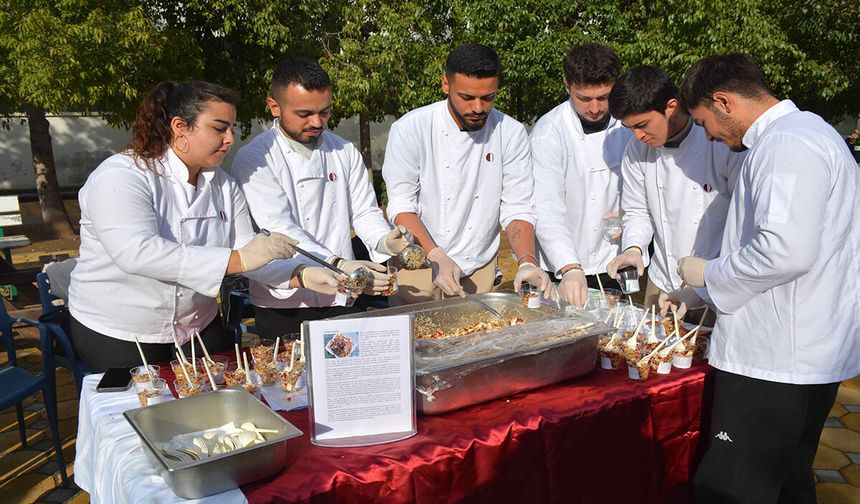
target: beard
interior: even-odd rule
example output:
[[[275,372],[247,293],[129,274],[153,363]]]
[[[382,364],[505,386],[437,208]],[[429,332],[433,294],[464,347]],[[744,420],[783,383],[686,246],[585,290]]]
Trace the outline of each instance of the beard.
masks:
[[[316,144],[322,133],[326,128],[325,127],[318,129],[294,130],[290,129],[281,121],[279,121],[279,127],[289,138],[295,141],[306,145],[310,147]]]
[[[743,152],[749,149],[743,144],[742,140],[746,131],[737,120],[723,113],[717,109],[713,107],[714,115],[728,133],[727,138],[721,141],[726,144],[729,149],[733,152]]]
[[[478,118],[471,119],[464,116],[454,105],[449,98],[449,108],[463,131],[469,131],[471,132],[478,131],[483,128],[486,122],[489,112],[481,113]]]

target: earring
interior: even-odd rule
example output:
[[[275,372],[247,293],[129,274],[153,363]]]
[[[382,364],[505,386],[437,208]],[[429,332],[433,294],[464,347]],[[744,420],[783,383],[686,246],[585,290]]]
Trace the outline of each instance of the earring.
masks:
[[[188,139],[184,135],[180,135],[174,144],[174,147],[182,153],[188,153],[190,149],[190,143]],[[178,143],[180,139],[184,139],[185,141],[184,147],[180,148],[178,145]]]

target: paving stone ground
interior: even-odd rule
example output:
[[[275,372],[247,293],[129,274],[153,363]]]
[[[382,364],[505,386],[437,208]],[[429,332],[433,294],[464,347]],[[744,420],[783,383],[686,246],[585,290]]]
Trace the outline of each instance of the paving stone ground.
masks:
[[[89,502],[89,496],[72,483],[71,487],[62,487],[41,396],[25,401],[28,446],[25,450],[21,446],[14,407],[0,411],[0,500],[4,503],[60,503],[83,504]],[[824,430],[814,464],[819,504],[860,504],[860,376],[842,383]],[[61,368],[57,374],[60,427],[69,478],[73,479],[73,467],[77,426],[78,399],[71,373]],[[510,250],[503,235],[500,256],[500,267],[504,276],[503,288],[511,289],[517,265],[510,257]],[[34,371],[38,371],[40,355],[36,348],[19,350],[19,360],[23,366]],[[5,350],[0,357],[0,366],[7,364]]]

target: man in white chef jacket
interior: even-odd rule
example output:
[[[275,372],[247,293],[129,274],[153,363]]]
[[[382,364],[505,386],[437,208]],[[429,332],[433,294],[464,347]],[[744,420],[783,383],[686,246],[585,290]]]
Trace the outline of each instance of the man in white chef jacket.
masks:
[[[530,136],[538,220],[536,230],[542,267],[561,279],[558,289],[561,298],[570,305],[583,306],[587,300],[587,287],[598,288],[597,274],[604,286],[618,288],[616,281],[605,273],[608,262],[621,252],[619,238],[605,233],[605,220],[619,217],[621,186],[621,163],[624,150],[631,137],[630,132],[609,113],[608,96],[619,73],[620,63],[615,53],[606,46],[589,43],[571,47],[563,59],[564,85],[569,98],[539,119]]]
[[[677,272],[677,260],[694,252],[701,257],[713,258],[719,255],[722,232],[737,173],[744,155],[732,152],[723,144],[709,142],[703,128],[695,124],[687,111],[679,104],[676,84],[665,71],[649,66],[642,66],[630,70],[619,77],[609,96],[609,111],[632,131],[636,140],[628,144],[622,164],[622,253],[610,262],[607,270],[614,277],[619,269],[630,266],[636,267],[641,275],[648,260],[647,251],[653,238],[654,253],[648,270],[648,283],[644,302],[645,306],[657,305],[659,299],[665,307],[667,294],[682,288],[682,281]]]
[[[382,214],[360,153],[354,145],[326,129],[331,112],[332,84],[328,75],[317,62],[306,58],[289,58],[275,66],[271,95],[266,101],[275,120],[272,128],[256,137],[238,152],[232,166],[233,173],[245,195],[254,221],[261,228],[285,233],[299,240],[299,246],[349,273],[362,265],[374,271],[374,277],[365,292],[379,293],[389,285],[386,269],[379,264],[354,260],[351,242],[351,227],[365,245],[372,259],[380,262],[399,252],[408,242],[401,229],[392,229]],[[256,281],[250,281],[250,298],[255,307],[255,329],[262,337],[271,338],[299,332],[302,321],[326,318],[357,311],[359,306],[348,306],[347,296],[319,294],[309,288],[281,289]],[[303,283],[314,282],[315,278],[300,274]]]
[[[494,50],[479,44],[467,44],[454,49],[447,57],[441,88],[448,99],[409,112],[393,124],[389,133],[383,168],[388,194],[387,214],[392,221],[409,229],[426,253],[431,266],[412,271],[398,271],[399,290],[389,301],[394,305],[434,300],[443,297],[491,291],[493,285],[499,242],[499,223],[504,228],[519,266],[514,282],[515,290],[525,281],[547,292],[551,286],[548,275],[537,265],[534,230],[535,216],[528,136],[522,124],[492,107],[501,78],[501,63]]]
[[[681,99],[698,124],[702,124],[710,137],[738,151],[748,149],[731,204],[719,258],[685,257],[678,263],[680,276],[715,307],[719,314],[711,339],[710,364],[716,368],[709,448],[695,477],[696,502],[816,502],[812,465],[822,428],[836,396],[839,382],[860,374],[860,182],[857,166],[840,135],[817,115],[799,110],[790,100],[778,101],[765,86],[761,71],[750,57],[736,54],[704,58],[690,69],[681,88]]]

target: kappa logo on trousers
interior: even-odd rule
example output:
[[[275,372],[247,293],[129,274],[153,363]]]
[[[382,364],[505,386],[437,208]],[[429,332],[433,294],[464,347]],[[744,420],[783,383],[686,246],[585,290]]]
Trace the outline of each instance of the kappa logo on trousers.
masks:
[[[721,431],[714,437],[721,440],[722,441],[726,441],[734,443],[733,442],[733,441],[725,431]]]

